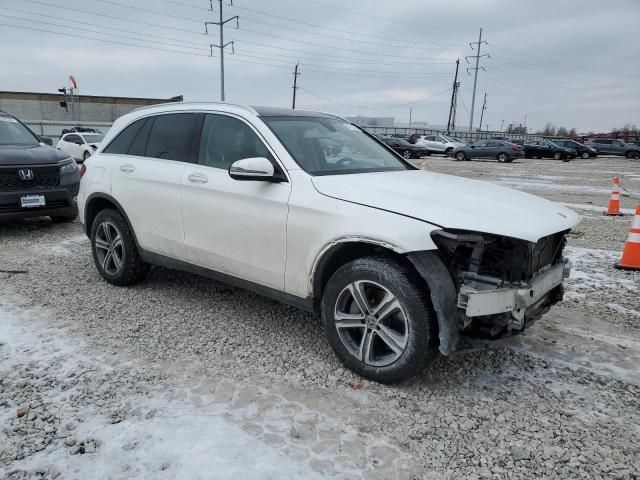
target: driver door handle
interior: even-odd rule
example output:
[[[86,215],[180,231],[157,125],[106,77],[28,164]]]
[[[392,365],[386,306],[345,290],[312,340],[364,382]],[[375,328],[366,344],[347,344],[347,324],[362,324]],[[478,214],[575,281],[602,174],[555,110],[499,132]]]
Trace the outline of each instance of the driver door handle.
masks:
[[[203,174],[195,173],[193,173],[188,175],[188,180],[192,183],[203,184],[208,182],[208,177]]]
[[[131,173],[135,171],[135,167],[131,164],[122,164],[124,165],[120,165],[120,171],[124,172],[125,173]]]

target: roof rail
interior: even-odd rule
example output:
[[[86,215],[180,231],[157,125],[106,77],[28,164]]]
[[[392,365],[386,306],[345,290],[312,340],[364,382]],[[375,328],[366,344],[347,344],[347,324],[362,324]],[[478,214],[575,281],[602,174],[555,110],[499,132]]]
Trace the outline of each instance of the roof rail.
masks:
[[[256,112],[253,108],[243,105],[235,104],[224,102],[188,102],[179,101],[175,102],[167,102],[149,105],[139,107],[130,111],[131,112],[135,112],[165,105],[173,105],[177,104],[184,105],[223,105],[240,108],[248,111],[252,113],[256,114]]]

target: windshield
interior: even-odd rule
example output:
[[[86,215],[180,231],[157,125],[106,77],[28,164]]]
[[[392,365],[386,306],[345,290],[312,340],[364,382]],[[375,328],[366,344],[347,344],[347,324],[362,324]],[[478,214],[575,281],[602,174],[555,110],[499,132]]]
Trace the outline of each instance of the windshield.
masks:
[[[84,139],[86,143],[98,143],[102,141],[104,137],[104,135],[100,134],[83,134]]]
[[[33,134],[27,128],[12,117],[0,116],[0,145],[37,145],[40,140]]]
[[[262,117],[262,119],[278,138],[301,168],[311,175],[330,175],[373,172],[407,170],[411,168],[383,146],[378,143],[357,127],[343,120],[331,118],[287,116],[278,117]]]

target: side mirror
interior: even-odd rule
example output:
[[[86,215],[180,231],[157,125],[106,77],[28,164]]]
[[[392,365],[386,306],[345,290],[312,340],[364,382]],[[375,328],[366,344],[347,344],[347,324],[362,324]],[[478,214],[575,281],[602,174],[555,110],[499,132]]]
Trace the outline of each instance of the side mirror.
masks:
[[[475,145],[470,145],[470,148],[475,149],[476,148]]]
[[[53,146],[53,142],[52,138],[44,136],[40,136],[39,139],[41,142],[49,146]]]
[[[239,160],[230,165],[228,172],[231,178],[235,180],[267,181],[272,182],[279,182],[285,180],[282,175],[276,173],[273,165],[270,160],[264,157],[254,157]]]

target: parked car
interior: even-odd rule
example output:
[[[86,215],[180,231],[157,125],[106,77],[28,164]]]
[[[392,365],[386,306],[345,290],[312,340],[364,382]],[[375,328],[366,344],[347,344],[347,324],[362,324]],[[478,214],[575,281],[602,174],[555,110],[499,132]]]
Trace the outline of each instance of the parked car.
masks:
[[[585,144],[590,147],[594,148],[599,154],[624,156],[628,158],[640,158],[640,147],[623,142],[622,140],[614,139],[595,138],[586,141]]]
[[[503,163],[509,163],[518,158],[522,158],[523,154],[523,150],[521,146],[502,140],[482,140],[467,146],[457,148],[449,152],[449,155],[459,161],[484,158],[494,158]]]
[[[456,141],[444,135],[423,135],[414,143],[426,147],[431,153],[443,153],[447,155],[452,151],[457,148],[466,146],[466,144],[462,142]]]
[[[419,158],[430,155],[430,153],[428,149],[418,144],[411,144],[407,141],[400,138],[384,137],[380,139],[387,145],[406,159]]]
[[[94,133],[67,133],[61,137],[57,144],[56,148],[57,148],[63,151],[79,162],[83,162],[96,151],[105,135]]]
[[[434,358],[437,351],[448,355],[460,347],[460,336],[484,327],[497,336],[520,331],[562,298],[562,283],[569,270],[562,253],[566,235],[580,219],[574,212],[541,198],[488,183],[419,170],[347,120],[328,114],[308,111],[215,104],[182,103],[146,106],[117,119],[97,153],[87,159],[79,196],[80,216],[98,272],[109,283],[122,286],[142,281],[153,264],[209,276],[321,314],[328,339],[338,358],[351,370],[379,382],[393,383],[413,376]],[[338,138],[343,146],[338,154],[326,156],[319,142]]]
[[[556,145],[560,147],[567,148],[575,151],[578,156],[584,159],[592,158],[597,156],[598,152],[593,148],[578,142],[574,140],[568,139],[553,139],[552,142]]]
[[[562,147],[548,140],[538,140],[525,143],[524,148],[524,154],[525,158],[552,158],[556,160],[562,160],[567,162],[576,157],[577,153],[576,150]]]
[[[76,162],[63,152],[43,143],[42,139],[16,118],[0,111],[0,219],[7,220],[40,216],[50,216],[54,222],[64,222],[71,221],[77,217],[78,211],[76,202],[79,186],[80,174]]]
[[[62,133],[63,135],[67,133],[97,133],[101,134],[103,133],[101,130],[88,127],[85,127],[77,126],[67,129],[62,129]]]

